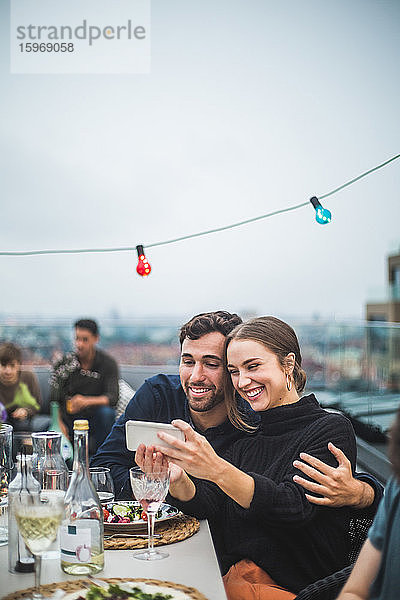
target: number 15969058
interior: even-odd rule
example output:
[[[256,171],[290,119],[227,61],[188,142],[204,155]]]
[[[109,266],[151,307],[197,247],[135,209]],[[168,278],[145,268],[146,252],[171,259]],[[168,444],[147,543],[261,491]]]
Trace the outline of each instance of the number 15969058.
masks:
[[[35,42],[33,43],[28,42],[19,44],[20,52],[27,52],[25,53],[34,52],[59,52],[63,53],[68,52],[74,52],[74,45],[72,42],[68,43],[67,42],[55,43],[46,42],[39,43]]]

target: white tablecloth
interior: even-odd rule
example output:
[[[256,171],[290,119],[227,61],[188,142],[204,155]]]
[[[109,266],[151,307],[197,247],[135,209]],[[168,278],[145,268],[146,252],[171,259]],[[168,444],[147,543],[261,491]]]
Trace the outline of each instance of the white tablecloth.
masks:
[[[134,550],[108,550],[105,554],[105,569],[97,577],[139,577],[166,580],[194,587],[204,594],[208,600],[226,600],[225,593],[207,521],[201,521],[199,532],[184,541],[169,545],[160,547],[168,552],[170,556],[164,560],[147,562],[133,558]],[[2,546],[0,550],[0,598],[12,592],[34,586],[34,574],[10,574],[7,569],[7,546]],[[76,579],[62,572],[58,560],[42,560],[42,583],[47,583],[71,579]]]

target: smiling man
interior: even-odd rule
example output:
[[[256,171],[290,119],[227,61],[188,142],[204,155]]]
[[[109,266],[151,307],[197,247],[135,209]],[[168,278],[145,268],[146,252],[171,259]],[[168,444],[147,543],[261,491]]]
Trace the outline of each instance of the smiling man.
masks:
[[[224,454],[232,443],[244,434],[234,427],[227,418],[223,390],[224,364],[223,366],[224,346],[226,336],[241,320],[240,316],[224,311],[199,314],[182,326],[180,333],[181,355],[178,375],[159,374],[146,380],[129,403],[125,412],[113,427],[112,431],[91,462],[92,466],[107,466],[111,468],[117,498],[133,499],[129,481],[129,469],[134,463],[134,453],[127,450],[125,440],[125,424],[128,419],[137,420],[170,423],[173,419],[180,418],[191,424],[194,429],[205,436],[218,453]]]
[[[192,418],[200,429],[204,430],[217,425],[224,421],[226,417],[226,411],[224,403],[223,380],[223,365],[221,353],[224,347],[225,336],[217,330],[206,334],[195,340],[184,338],[182,345],[181,357],[179,369],[180,381],[188,402]]]

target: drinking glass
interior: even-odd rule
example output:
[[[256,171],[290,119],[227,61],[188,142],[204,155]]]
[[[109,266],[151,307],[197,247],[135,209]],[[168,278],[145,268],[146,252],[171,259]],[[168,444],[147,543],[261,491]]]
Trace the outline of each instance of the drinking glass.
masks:
[[[44,553],[55,539],[64,513],[64,504],[62,496],[49,494],[44,500],[40,500],[37,496],[25,491],[13,499],[13,508],[20,533],[24,540],[26,545],[35,557],[35,590],[32,595],[33,600],[41,600],[43,597],[40,591],[41,559]]]
[[[166,496],[169,488],[169,471],[144,473],[139,467],[134,467],[130,469],[130,478],[132,490],[135,497],[140,503],[148,516],[148,549],[134,554],[134,558],[145,560],[157,560],[165,558],[169,556],[167,552],[162,552],[154,549],[154,527],[155,517],[158,510]]]
[[[8,527],[7,523],[8,519],[7,513],[8,505],[8,486],[13,465],[12,456],[12,440],[13,426],[6,424],[1,424],[0,427],[0,547],[8,543]]]
[[[23,431],[13,431],[13,460],[15,461],[17,456],[21,454],[30,455],[33,453],[32,440],[31,432]]]
[[[65,473],[57,470],[48,470],[43,474],[42,485],[42,489],[40,495],[41,502],[52,502],[54,497],[58,497],[62,503],[64,500],[66,492],[65,477]],[[60,535],[58,530],[55,539],[41,556],[46,559],[60,559]]]
[[[61,453],[62,434],[60,432],[49,431],[32,433],[33,455],[33,473],[41,485],[41,492],[40,497],[42,501],[46,501],[51,496],[59,496],[63,501],[68,484],[68,470]],[[60,539],[58,533],[55,541],[51,544],[47,551],[42,554],[42,558],[53,559],[60,557]]]
[[[93,467],[89,469],[91,478],[100,500],[101,504],[106,504],[113,501],[115,497],[114,487],[113,482],[111,475],[110,469],[106,467]]]
[[[68,468],[62,456],[61,451],[62,434],[59,432],[47,431],[45,432],[38,432],[32,433],[33,455],[33,473],[41,485],[42,489],[61,489],[66,490],[68,483]],[[52,481],[48,476],[49,472],[56,478]]]

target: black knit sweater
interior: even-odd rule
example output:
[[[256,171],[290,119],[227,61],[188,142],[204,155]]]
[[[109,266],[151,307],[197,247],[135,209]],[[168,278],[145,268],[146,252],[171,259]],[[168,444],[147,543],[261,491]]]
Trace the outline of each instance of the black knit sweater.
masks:
[[[250,507],[245,510],[226,495],[216,485],[203,480],[193,479],[196,485],[196,495],[190,502],[180,502],[172,497],[170,501],[186,513],[211,520],[214,526],[219,523],[222,544],[217,549],[223,574],[234,564],[244,558],[251,559],[264,570],[279,584],[293,592],[297,592],[308,584],[344,567],[347,563],[349,510],[345,508],[336,509],[317,506],[308,502],[302,487],[294,483],[292,478],[295,473],[305,476],[292,466],[293,461],[299,458],[299,452],[306,452],[336,467],[336,461],[327,448],[329,440],[341,448],[351,462],[354,470],[356,455],[355,437],[350,421],[340,414],[325,412],[312,394],[295,403],[274,408],[261,413],[261,427],[253,437],[241,440],[235,443],[227,457],[230,462],[253,477],[255,481],[255,491]]]

